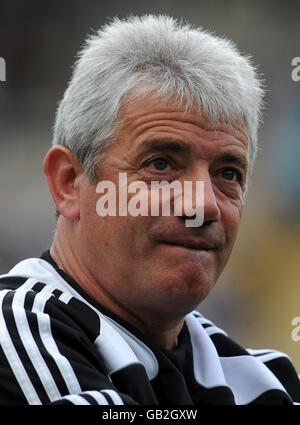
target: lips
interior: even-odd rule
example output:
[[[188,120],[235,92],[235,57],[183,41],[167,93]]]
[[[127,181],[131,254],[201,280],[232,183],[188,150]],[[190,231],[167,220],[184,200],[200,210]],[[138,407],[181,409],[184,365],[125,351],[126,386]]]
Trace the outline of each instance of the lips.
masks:
[[[216,245],[209,243],[206,241],[185,240],[184,240],[176,240],[172,241],[161,241],[161,242],[169,245],[178,246],[189,249],[196,250],[203,250],[207,251],[216,249]]]
[[[187,248],[197,250],[210,250],[206,248],[205,248],[201,246],[197,246],[196,244],[196,246],[188,244],[179,245],[181,244],[178,245],[185,247],[183,248]]]

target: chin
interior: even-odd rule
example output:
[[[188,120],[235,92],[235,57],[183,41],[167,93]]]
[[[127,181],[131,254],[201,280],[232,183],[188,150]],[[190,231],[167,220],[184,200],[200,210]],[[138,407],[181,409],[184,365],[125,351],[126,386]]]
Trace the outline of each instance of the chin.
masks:
[[[178,281],[178,277],[175,279],[171,279],[169,278],[167,286],[163,285],[165,289],[164,294],[164,302],[167,304],[172,304],[176,308],[180,308],[187,313],[195,309],[209,294],[214,285],[215,281],[207,278],[199,279],[199,273],[197,277],[193,276],[187,276],[179,280]]]

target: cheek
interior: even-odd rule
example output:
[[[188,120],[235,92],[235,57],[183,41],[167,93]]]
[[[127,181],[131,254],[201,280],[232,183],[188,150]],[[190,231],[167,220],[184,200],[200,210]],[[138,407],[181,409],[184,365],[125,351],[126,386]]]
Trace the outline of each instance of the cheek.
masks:
[[[242,214],[243,208],[243,204],[239,201],[229,201],[222,207],[221,212],[222,222],[223,224],[226,242],[227,247],[231,250],[231,249],[236,238]]]
[[[105,261],[122,263],[127,264],[138,257],[139,253],[140,242],[144,234],[137,224],[137,219],[126,217],[113,216],[99,217],[96,213],[89,219],[84,220],[82,224],[82,229],[85,234],[86,245],[89,245],[89,249],[95,250],[95,255],[103,258]]]
[[[92,186],[81,194],[80,203],[80,220],[79,224],[80,232],[80,241],[84,249],[91,253],[95,251],[100,252],[102,248],[108,244],[109,238],[108,230],[111,229],[111,221],[112,217],[101,217],[97,212],[97,202],[100,196],[96,193],[96,189]]]

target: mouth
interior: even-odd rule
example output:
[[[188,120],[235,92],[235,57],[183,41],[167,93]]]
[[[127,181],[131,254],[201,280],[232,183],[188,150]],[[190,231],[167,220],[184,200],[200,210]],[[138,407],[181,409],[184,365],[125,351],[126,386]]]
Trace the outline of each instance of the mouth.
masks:
[[[172,246],[176,246],[187,249],[197,251],[213,251],[215,248],[209,246],[204,244],[193,243],[177,242],[162,241],[162,243]]]

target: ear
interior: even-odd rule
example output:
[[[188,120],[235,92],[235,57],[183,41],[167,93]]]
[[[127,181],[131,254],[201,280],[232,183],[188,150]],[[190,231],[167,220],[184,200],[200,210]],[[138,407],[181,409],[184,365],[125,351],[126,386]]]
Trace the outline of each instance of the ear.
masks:
[[[79,193],[79,178],[84,173],[81,165],[74,155],[66,146],[56,145],[49,150],[44,160],[43,167],[54,202],[61,214],[65,217],[72,220],[76,220],[80,218]]]

